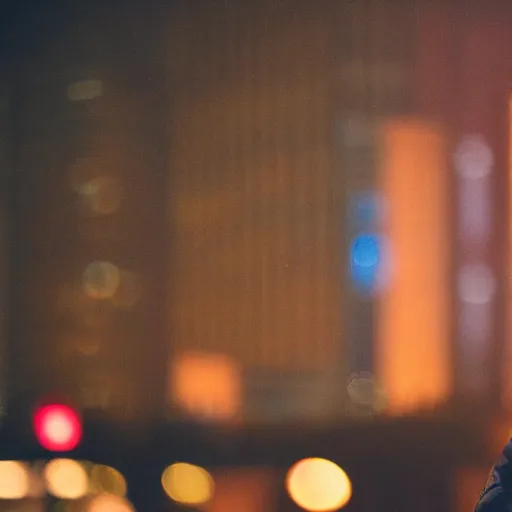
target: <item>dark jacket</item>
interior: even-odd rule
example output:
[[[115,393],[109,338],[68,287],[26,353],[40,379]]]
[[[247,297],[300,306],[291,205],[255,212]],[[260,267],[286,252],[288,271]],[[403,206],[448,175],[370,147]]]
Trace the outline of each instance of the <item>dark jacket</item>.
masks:
[[[476,507],[474,512],[512,512],[512,439],[504,449],[501,456],[492,469],[489,476]]]

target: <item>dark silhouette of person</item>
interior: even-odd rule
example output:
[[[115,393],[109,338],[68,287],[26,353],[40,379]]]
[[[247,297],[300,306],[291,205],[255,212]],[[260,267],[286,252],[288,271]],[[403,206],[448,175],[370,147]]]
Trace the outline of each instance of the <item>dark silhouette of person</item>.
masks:
[[[475,509],[475,512],[512,512],[512,440],[507,444],[498,460],[493,466]]]

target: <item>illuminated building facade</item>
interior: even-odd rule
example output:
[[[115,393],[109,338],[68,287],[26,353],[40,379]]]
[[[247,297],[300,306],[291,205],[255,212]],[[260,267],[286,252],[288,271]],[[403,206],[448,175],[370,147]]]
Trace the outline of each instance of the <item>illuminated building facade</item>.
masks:
[[[504,242],[501,182],[506,135],[503,78],[497,70],[488,76],[486,63],[498,60],[508,13],[493,3],[484,11],[470,9],[462,14],[454,5],[438,2],[395,3],[373,2],[325,3],[314,8],[305,3],[266,3],[250,8],[230,2],[195,10],[179,4],[168,46],[183,58],[170,59],[173,81],[171,225],[177,245],[171,272],[173,354],[177,357],[189,351],[228,355],[241,369],[247,416],[273,418],[285,416],[323,418],[380,408],[398,416],[464,402],[499,396],[504,327],[500,286]],[[491,154],[496,167],[482,186],[458,168],[476,139],[477,147],[470,160]]]
[[[431,292],[418,306],[420,325],[415,333],[396,310],[414,302],[418,280],[401,278],[401,302],[389,303],[384,280],[390,263],[396,263],[401,277],[401,262],[385,261],[386,246],[393,246],[395,234],[412,247],[415,235],[404,223],[386,224],[386,210],[401,218],[414,203],[424,206],[442,204],[442,155],[432,157],[431,163],[436,166],[431,197],[410,195],[404,204],[401,190],[387,187],[383,175],[399,185],[404,166],[389,169],[387,159],[404,158],[393,152],[403,127],[403,149],[419,132],[438,140],[420,121],[402,124],[393,121],[414,114],[415,11],[376,2],[312,5],[265,2],[251,8],[230,2],[197,10],[182,4],[170,33],[173,114],[171,158],[172,182],[171,220],[176,248],[171,268],[171,297],[172,353],[178,358],[189,351],[226,355],[238,364],[245,394],[242,407],[246,417],[260,420],[287,417],[326,420],[354,411],[367,412],[389,400],[397,413],[410,411],[396,404],[411,402],[411,409],[446,401],[450,392],[445,290],[439,283],[448,261],[443,254],[447,233],[435,233],[435,219],[419,220],[426,237],[414,250],[404,249],[400,256],[422,258],[421,249],[434,244],[435,262],[423,282],[435,281]],[[433,355],[421,378],[441,380],[415,391],[416,382],[407,381],[416,362],[410,338],[414,335],[417,345]],[[409,164],[422,159],[420,148]],[[393,364],[404,353],[401,368]],[[416,172],[428,173],[431,169],[423,167]],[[384,397],[389,386],[394,396]],[[172,51],[182,57],[173,60]]]
[[[64,390],[83,406],[133,416],[162,411],[165,392],[173,414],[184,408],[191,414],[261,420],[283,418],[325,419],[378,408],[398,415],[438,407],[455,396],[482,399],[500,388],[499,365],[504,330],[501,250],[507,233],[490,229],[504,214],[506,204],[497,171],[506,165],[508,111],[499,102],[507,96],[506,77],[497,72],[488,77],[485,62],[500,55],[504,30],[490,30],[471,9],[463,17],[439,2],[419,2],[405,9],[404,2],[262,2],[249,6],[234,0],[199,6],[178,0],[165,10],[72,7],[67,30],[62,30],[62,14],[40,24],[59,29],[42,35],[24,65],[16,70],[15,105],[15,207],[11,278],[12,400],[31,400],[43,393]]]
[[[335,405],[342,326],[340,312],[342,270],[339,255],[342,208],[339,201],[339,178],[333,147],[332,113],[336,108],[334,31],[325,29],[326,12],[301,1],[292,7],[286,4],[237,5],[234,1],[195,9],[182,4],[169,33],[169,61],[172,67],[171,223],[175,250],[170,268],[172,349],[175,356],[191,351],[228,355],[241,367],[247,415],[262,418],[294,416],[330,413]]]

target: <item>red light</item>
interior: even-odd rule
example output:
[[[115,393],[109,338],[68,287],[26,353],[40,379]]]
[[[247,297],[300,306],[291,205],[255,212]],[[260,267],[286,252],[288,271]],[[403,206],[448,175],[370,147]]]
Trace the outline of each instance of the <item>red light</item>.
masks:
[[[67,406],[63,405],[52,404],[43,406],[37,410],[34,416],[34,428],[35,434],[39,442],[45,449],[53,451],[68,451],[74,449],[79,443],[82,437],[82,428],[80,419],[78,415],[74,410]]]

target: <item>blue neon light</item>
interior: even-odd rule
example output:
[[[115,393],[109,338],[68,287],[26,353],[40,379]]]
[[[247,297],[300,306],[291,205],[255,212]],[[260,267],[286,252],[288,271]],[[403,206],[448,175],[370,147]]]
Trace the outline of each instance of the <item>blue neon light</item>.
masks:
[[[354,285],[360,292],[370,293],[376,290],[380,274],[382,259],[382,243],[379,235],[371,233],[364,233],[356,236],[353,240],[350,247],[350,267],[351,277]]]

